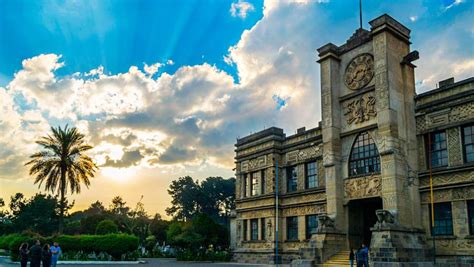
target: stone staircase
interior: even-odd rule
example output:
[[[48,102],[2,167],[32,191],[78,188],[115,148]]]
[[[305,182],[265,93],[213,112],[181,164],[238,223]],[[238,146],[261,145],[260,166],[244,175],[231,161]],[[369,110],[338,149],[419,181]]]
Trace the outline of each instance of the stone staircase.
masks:
[[[350,266],[349,257],[349,255],[350,251],[346,250],[348,251],[343,250],[345,251],[341,251],[331,257],[323,264],[319,264],[318,266],[323,267],[341,267]],[[354,261],[354,266],[356,265]]]

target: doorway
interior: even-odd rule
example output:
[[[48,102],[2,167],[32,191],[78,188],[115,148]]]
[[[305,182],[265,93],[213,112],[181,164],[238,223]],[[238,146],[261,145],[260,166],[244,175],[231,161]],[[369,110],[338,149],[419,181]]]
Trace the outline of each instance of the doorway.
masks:
[[[352,248],[359,248],[362,243],[369,247],[371,239],[371,233],[370,229],[374,226],[377,221],[375,210],[383,208],[382,200],[379,196],[375,198],[369,198],[365,199],[351,200],[348,205],[348,211],[349,219],[348,217],[349,228],[348,226],[349,234],[349,243]]]

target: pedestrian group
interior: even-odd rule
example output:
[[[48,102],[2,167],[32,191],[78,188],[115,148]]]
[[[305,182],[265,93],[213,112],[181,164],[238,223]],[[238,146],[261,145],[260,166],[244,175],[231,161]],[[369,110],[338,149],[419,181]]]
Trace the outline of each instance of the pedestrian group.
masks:
[[[20,257],[21,267],[26,267],[29,260],[30,262],[30,267],[57,267],[57,262],[61,254],[61,249],[56,241],[52,246],[46,244],[41,248],[41,242],[37,239],[34,244],[30,249],[27,243],[23,243],[20,247]]]
[[[356,266],[359,267],[367,267],[369,266],[368,261],[368,255],[369,251],[368,246],[367,248],[365,244],[362,244],[358,250],[354,252],[355,251],[351,248],[349,256],[349,259],[351,267],[354,267],[354,259],[356,262]]]

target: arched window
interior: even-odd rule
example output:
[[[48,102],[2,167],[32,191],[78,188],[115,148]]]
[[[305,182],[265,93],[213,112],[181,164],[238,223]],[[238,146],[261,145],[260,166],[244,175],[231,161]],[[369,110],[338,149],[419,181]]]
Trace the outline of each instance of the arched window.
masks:
[[[356,139],[353,145],[350,156],[349,163],[349,176],[356,176],[369,174],[376,173],[380,173],[380,159],[378,151],[375,143],[367,132],[362,132]]]

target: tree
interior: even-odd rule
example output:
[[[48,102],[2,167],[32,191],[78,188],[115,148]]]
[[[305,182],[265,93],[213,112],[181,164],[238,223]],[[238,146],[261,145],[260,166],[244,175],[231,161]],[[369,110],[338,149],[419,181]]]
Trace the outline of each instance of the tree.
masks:
[[[14,229],[18,232],[26,230],[30,230],[44,235],[48,235],[54,232],[58,226],[60,214],[60,202],[57,198],[50,195],[41,194],[37,194],[28,200],[16,200],[19,208],[15,211],[15,215],[12,219]],[[66,205],[66,210],[72,207],[71,205]]]
[[[162,220],[161,216],[157,213],[151,221],[149,225],[149,232],[155,237],[157,241],[162,242],[166,241],[166,232],[170,223],[168,221]]]
[[[115,196],[112,200],[112,202],[109,207],[110,212],[115,215],[122,216],[127,216],[130,210],[130,208],[126,206],[126,203],[121,196]]]
[[[166,213],[171,216],[178,220],[190,220],[199,209],[198,200],[200,192],[199,184],[195,182],[191,177],[185,176],[173,181],[172,182],[168,191],[172,198],[172,207],[166,208]]]
[[[207,214],[213,218],[213,219],[218,220],[222,216],[226,218],[229,214],[231,209],[235,207],[234,200],[235,202],[235,178],[225,179],[221,177],[209,177],[201,183],[200,190],[202,195],[200,199],[201,212]]]
[[[168,191],[172,198],[172,204],[173,206],[166,209],[167,214],[173,216],[174,219],[179,220],[189,220],[195,215],[199,213],[204,213],[219,221],[223,223],[222,218],[226,219],[230,212],[230,210],[234,208],[235,192],[235,178],[225,179],[221,177],[209,177],[200,183],[196,181],[195,183],[191,177],[186,176],[172,182]]]
[[[30,175],[35,176],[35,182],[40,188],[43,183],[46,191],[57,192],[60,197],[59,232],[63,232],[64,218],[66,207],[66,200],[65,196],[68,192],[68,188],[72,193],[80,193],[82,184],[89,188],[90,182],[90,178],[94,178],[94,173],[97,167],[90,157],[83,153],[93,148],[84,141],[85,136],[78,131],[76,127],[69,128],[66,124],[63,130],[60,126],[56,128],[51,127],[52,135],[44,136],[35,142],[41,146],[40,151],[30,156],[33,159],[25,164],[30,166]]]
[[[98,235],[103,235],[107,234],[118,233],[118,226],[111,220],[107,219],[102,221],[97,225],[96,232],[94,232]]]

